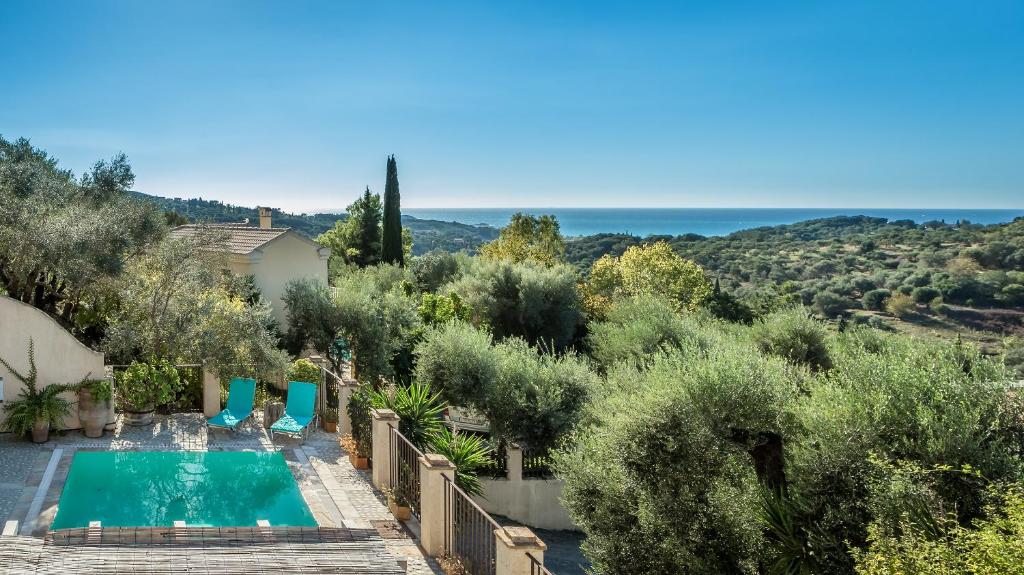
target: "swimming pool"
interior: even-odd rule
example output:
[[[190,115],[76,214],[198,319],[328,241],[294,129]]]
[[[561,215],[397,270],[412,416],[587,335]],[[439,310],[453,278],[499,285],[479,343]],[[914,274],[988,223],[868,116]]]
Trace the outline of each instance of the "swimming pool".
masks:
[[[87,527],[91,521],[100,521],[103,527],[172,526],[175,521],[185,521],[188,526],[255,526],[258,520],[268,520],[272,526],[317,526],[316,522],[303,498],[282,454],[278,452],[78,452],[74,456],[51,529]]]

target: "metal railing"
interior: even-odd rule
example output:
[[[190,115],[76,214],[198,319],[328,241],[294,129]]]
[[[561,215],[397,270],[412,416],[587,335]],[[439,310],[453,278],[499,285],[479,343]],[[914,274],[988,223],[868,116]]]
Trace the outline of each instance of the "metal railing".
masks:
[[[319,386],[316,402],[316,412],[321,414],[328,409],[339,409],[340,388],[343,384],[343,378],[320,363],[315,363],[320,371],[321,386]]]
[[[457,560],[469,575],[494,575],[496,571],[495,559],[496,555],[496,540],[495,531],[502,528],[490,515],[481,508],[461,489],[445,475],[444,480],[444,551],[446,555]]]
[[[553,477],[553,473],[551,469],[552,459],[548,450],[540,450],[524,449],[523,454],[523,464],[522,475],[524,479],[540,479]]]
[[[526,554],[530,561],[530,575],[553,575],[553,573],[545,567],[541,561],[528,552]]]
[[[421,491],[419,458],[423,456],[422,452],[418,449],[395,427],[389,424],[390,482],[391,495],[401,504],[408,505],[416,517],[420,519],[421,499]]]

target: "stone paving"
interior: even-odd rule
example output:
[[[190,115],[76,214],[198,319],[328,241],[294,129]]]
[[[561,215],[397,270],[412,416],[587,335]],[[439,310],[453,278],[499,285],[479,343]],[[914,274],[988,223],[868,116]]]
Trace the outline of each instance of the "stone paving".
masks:
[[[117,425],[115,430],[95,439],[85,438],[78,430],[52,435],[48,444],[36,445],[10,434],[0,434],[0,528],[8,518],[18,520],[24,528],[28,524],[33,536],[43,535],[52,521],[73,455],[79,450],[282,450],[306,500],[320,525],[337,527],[376,528],[382,532],[387,549],[396,559],[406,561],[410,575],[442,574],[435,561],[426,557],[407,528],[402,528],[390,513],[382,495],[373,488],[369,474],[353,468],[339,443],[337,435],[316,431],[304,441],[279,436],[272,442],[258,419],[249,421],[237,433],[221,430],[207,430],[203,414],[176,414],[172,416],[159,416],[152,426],[136,427]],[[41,501],[38,517],[28,517],[50,459],[59,448],[61,455],[54,469],[52,482]]]

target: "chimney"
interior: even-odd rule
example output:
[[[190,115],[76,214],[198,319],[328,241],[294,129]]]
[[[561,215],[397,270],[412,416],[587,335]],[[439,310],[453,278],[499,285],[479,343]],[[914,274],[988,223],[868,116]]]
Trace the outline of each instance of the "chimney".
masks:
[[[268,229],[272,227],[272,208],[266,207],[258,207],[259,217],[259,227],[262,229]]]

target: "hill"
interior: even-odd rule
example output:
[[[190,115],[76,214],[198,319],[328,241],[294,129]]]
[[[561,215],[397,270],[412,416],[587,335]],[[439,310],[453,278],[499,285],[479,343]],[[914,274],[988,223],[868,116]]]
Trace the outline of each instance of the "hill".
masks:
[[[401,221],[413,234],[413,254],[419,255],[435,249],[450,251],[463,251],[474,252],[478,246],[497,237],[498,229],[488,226],[420,219],[404,214]],[[247,219],[251,222],[259,221],[256,208],[233,205],[214,200],[167,198],[135,192],[138,197],[156,204],[164,211],[177,213],[192,222],[206,222],[217,223],[240,222]],[[294,214],[273,209],[274,226],[290,228],[312,238],[334,227],[336,221],[345,220],[346,214],[321,213],[311,214]]]
[[[800,302],[829,317],[844,315],[882,327],[946,336],[960,334],[985,344],[997,344],[1000,336],[1024,333],[1024,228],[1024,217],[1009,223],[985,226],[969,223],[895,221],[863,216],[816,219],[793,224],[744,230],[720,237],[684,236],[653,236],[645,238],[620,234],[606,234],[570,239],[567,243],[567,260],[585,274],[594,260],[606,253],[618,256],[630,246],[665,239],[681,255],[700,263],[726,290],[757,311],[766,311],[786,302]]]

